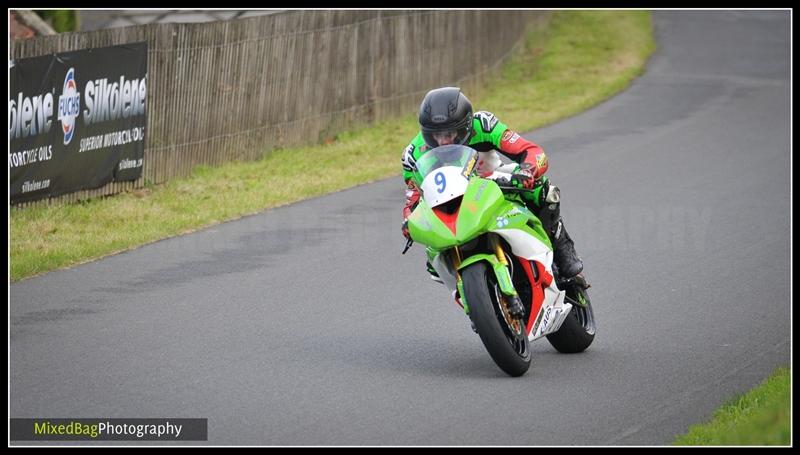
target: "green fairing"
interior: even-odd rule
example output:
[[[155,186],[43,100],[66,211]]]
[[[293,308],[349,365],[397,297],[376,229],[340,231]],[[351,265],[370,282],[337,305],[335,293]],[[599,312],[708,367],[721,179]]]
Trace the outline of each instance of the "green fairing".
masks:
[[[408,219],[408,226],[412,239],[429,247],[435,251],[441,251],[465,243],[483,233],[503,229],[520,229],[534,236],[548,247],[553,248],[541,224],[540,220],[534,215],[512,194],[504,195],[497,184],[489,179],[473,178],[470,182],[464,195],[455,225],[456,229],[454,234],[433,212],[424,199],[420,199],[419,203]],[[498,226],[498,218],[506,220],[506,224]]]
[[[499,212],[499,206],[506,202],[498,186],[489,180],[475,178],[470,182],[462,201],[462,210],[459,214],[456,223],[456,233],[454,234],[433,212],[424,199],[420,199],[419,203],[408,219],[408,226],[412,239],[429,246],[436,250],[443,250],[461,244],[477,235],[479,231],[491,231],[490,221],[494,224],[495,220],[491,219],[493,214]],[[475,210],[466,209],[466,205],[474,203]]]

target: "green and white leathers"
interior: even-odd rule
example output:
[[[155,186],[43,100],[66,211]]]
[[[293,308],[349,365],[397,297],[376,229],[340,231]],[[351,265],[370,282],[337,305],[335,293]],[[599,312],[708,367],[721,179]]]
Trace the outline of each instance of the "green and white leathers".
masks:
[[[417,159],[411,177],[421,190],[422,198],[407,220],[411,240],[426,245],[429,260],[447,286],[459,294],[461,303],[490,354],[499,367],[514,377],[525,373],[530,363],[529,342],[558,331],[574,306],[564,300],[565,292],[558,288],[552,274],[553,253],[551,243],[539,220],[512,189],[505,185],[510,174],[498,170],[484,179],[476,173],[477,151],[464,145],[446,145],[429,150]],[[521,294],[526,311],[521,319],[512,318],[508,312],[508,299]]]

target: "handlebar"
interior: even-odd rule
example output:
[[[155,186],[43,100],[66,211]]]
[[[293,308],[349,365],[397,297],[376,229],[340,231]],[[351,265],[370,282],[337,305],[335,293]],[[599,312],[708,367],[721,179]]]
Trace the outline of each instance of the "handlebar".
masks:
[[[506,185],[502,184],[497,180],[495,180],[499,187],[502,191],[506,191],[527,192],[532,192],[536,189],[520,188],[516,187],[508,184],[511,183],[507,181],[502,183],[506,183]]]
[[[499,186],[501,190],[506,191],[528,192],[532,192],[536,189],[519,188],[512,186]]]
[[[501,190],[506,191],[529,192],[536,191],[533,189],[523,188],[519,188],[515,186],[511,185],[510,177],[514,175],[508,173],[509,177],[501,176],[491,179],[499,186]]]

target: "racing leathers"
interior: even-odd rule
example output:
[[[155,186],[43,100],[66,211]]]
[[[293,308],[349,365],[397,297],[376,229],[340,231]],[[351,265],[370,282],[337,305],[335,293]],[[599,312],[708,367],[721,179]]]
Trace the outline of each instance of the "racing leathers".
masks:
[[[574,251],[574,243],[564,228],[560,213],[560,200],[559,189],[550,183],[545,174],[548,168],[548,159],[542,148],[538,145],[525,139],[501,122],[491,112],[479,111],[473,114],[472,134],[465,144],[478,151],[477,173],[484,177],[491,175],[502,163],[496,153],[500,153],[518,164],[511,183],[534,191],[521,193],[526,205],[541,221],[554,247],[554,261],[561,277],[569,279],[582,271],[584,265]],[[418,203],[420,196],[419,189],[413,178],[413,172],[417,159],[431,148],[423,139],[422,132],[418,134],[404,150],[402,156],[403,176],[407,186],[405,204],[403,210],[403,234],[408,237],[406,221]],[[435,270],[429,266],[428,270],[436,278]]]

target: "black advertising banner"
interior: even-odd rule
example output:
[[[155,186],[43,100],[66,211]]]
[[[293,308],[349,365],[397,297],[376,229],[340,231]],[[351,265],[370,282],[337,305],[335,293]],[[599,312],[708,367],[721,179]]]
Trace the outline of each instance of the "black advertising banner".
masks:
[[[146,119],[147,45],[143,42],[116,46],[75,51],[9,61],[9,157],[10,195],[12,204],[55,196],[83,189],[97,188],[114,181],[136,180],[142,173]]]

